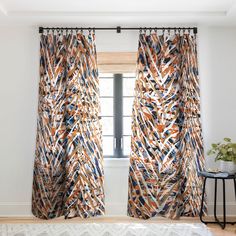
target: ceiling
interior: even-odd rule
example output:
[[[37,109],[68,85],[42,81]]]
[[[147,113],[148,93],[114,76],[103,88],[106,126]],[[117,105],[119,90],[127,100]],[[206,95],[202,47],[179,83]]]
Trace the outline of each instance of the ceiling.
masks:
[[[0,0],[0,25],[18,25],[22,24],[33,25],[68,25],[66,24],[81,26],[113,26],[117,25],[126,26],[152,26],[176,24],[180,25],[193,24],[193,25],[200,24],[214,25],[231,26],[236,26],[236,0],[149,0],[119,0],[115,1],[109,0],[26,0]]]

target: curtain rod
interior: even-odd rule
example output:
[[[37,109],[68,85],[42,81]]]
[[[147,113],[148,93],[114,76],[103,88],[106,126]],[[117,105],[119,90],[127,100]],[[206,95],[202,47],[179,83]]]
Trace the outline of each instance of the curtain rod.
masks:
[[[197,27],[124,27],[119,26],[115,27],[68,27],[39,27],[39,33],[43,33],[43,30],[82,30],[80,31],[86,30],[90,30],[88,31],[94,30],[92,31],[99,30],[103,31],[110,30],[116,30],[117,33],[121,33],[121,30],[141,30],[139,31],[146,30],[190,30],[188,31],[193,30],[193,34],[197,34]]]

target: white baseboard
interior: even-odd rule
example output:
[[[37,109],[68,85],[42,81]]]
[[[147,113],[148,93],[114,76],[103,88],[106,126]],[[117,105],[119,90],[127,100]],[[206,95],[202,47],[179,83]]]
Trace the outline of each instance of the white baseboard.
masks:
[[[127,216],[127,204],[121,203],[106,203],[105,208],[107,217],[108,216]]]
[[[229,216],[236,216],[236,202],[226,202],[226,215]],[[217,211],[217,215],[222,216],[223,214],[223,202],[218,202],[216,206]],[[213,215],[214,209],[214,204],[213,202],[209,202],[208,205],[208,215],[211,216]]]
[[[110,216],[115,215],[119,216],[123,216],[127,215],[127,204],[115,203],[107,203],[106,206],[106,214]],[[227,216],[236,216],[236,202],[227,202],[226,205],[226,212]],[[223,214],[223,202],[218,202],[216,206],[217,210],[217,214],[218,216],[222,216]],[[213,216],[214,208],[214,204],[213,202],[209,202],[208,205],[208,214],[209,216]]]
[[[0,202],[0,217],[31,217],[33,216],[31,212],[31,203],[29,202]],[[127,204],[121,203],[106,203],[106,216],[127,216]],[[227,216],[236,216],[236,202],[227,202],[226,210]],[[209,204],[208,202],[208,214],[209,216],[213,215],[213,213],[214,203],[210,202]],[[218,202],[217,205],[217,213],[220,217],[222,214],[222,202]]]
[[[0,202],[0,217],[29,217],[33,216],[31,212],[31,203],[29,202]]]
[[[31,212],[31,203],[29,202],[0,202],[0,217],[31,217],[33,216]],[[109,216],[114,216],[112,215],[121,216],[125,216],[127,215],[126,210],[127,205],[119,203],[106,203],[106,215]]]

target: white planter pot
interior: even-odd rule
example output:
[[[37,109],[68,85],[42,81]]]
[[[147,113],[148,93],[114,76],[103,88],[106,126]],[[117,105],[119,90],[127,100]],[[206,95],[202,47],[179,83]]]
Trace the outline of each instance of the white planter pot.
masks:
[[[231,174],[232,174],[236,173],[236,163],[231,161],[225,161],[219,160],[219,168],[221,172],[227,172]]]

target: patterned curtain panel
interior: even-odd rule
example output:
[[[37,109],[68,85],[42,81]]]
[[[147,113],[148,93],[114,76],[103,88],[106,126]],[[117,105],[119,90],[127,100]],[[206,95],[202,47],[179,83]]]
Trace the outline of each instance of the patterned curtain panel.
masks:
[[[91,33],[87,36],[81,33],[49,32],[41,35],[40,50],[40,72],[37,135],[36,152],[34,169],[32,203],[32,211],[35,216],[43,219],[47,219],[62,216],[69,218],[78,216],[84,218],[92,216],[104,214],[104,178],[101,136],[101,127],[98,115],[100,111],[99,96],[98,74],[96,56],[95,39],[95,35]]]
[[[138,54],[138,68],[132,118],[132,134],[130,164],[129,179],[128,208],[128,215],[135,217],[146,219],[158,215],[162,215],[171,218],[176,218],[180,216],[196,216],[200,211],[200,206],[202,194],[202,186],[203,182],[202,178],[198,176],[198,170],[202,170],[204,166],[203,145],[201,132],[200,113],[199,84],[197,58],[196,37],[187,33],[170,35],[170,34],[159,35],[155,33],[150,35],[140,34]],[[206,210],[206,203],[203,208]]]

